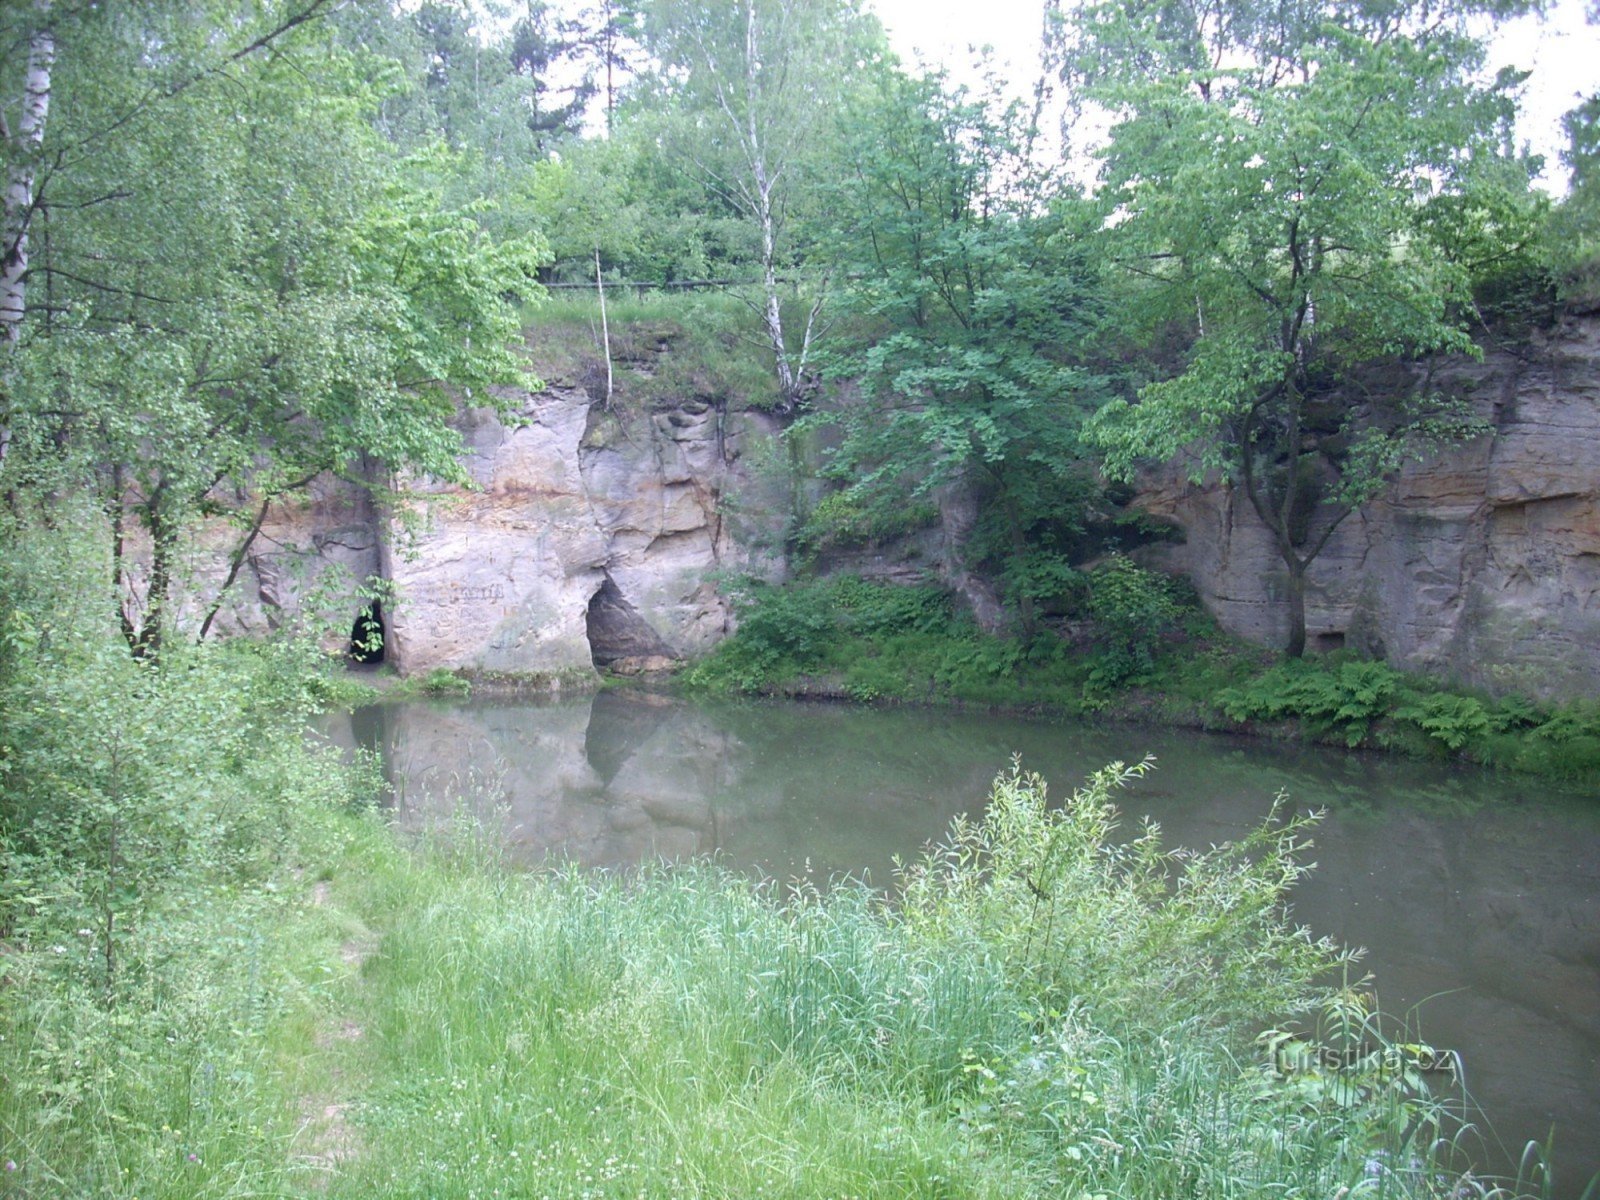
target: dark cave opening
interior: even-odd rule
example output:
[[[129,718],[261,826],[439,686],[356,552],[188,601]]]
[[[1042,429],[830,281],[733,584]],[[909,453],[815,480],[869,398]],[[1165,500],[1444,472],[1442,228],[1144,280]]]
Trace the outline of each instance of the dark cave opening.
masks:
[[[385,657],[385,633],[381,600],[374,600],[360,610],[352,626],[348,654],[352,661],[362,664],[382,664]]]
[[[606,669],[626,660],[635,661],[659,658],[676,658],[675,652],[643,618],[626,598],[608,573],[591,600],[587,611],[586,626],[593,664],[600,669]]]

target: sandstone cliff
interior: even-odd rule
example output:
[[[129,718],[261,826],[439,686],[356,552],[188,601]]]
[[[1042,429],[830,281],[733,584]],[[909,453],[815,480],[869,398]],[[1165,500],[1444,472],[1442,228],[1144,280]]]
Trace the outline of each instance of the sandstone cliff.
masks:
[[[640,360],[610,403],[598,401],[573,370],[543,391],[509,397],[520,421],[503,423],[488,409],[464,410],[461,424],[472,491],[411,480],[404,511],[377,511],[361,489],[323,480],[297,506],[273,509],[224,604],[219,632],[257,632],[319,609],[350,625],[360,608],[351,584],[370,578],[392,581],[398,600],[384,612],[386,659],[408,674],[438,668],[517,673],[637,669],[695,656],[729,629],[729,613],[708,576],[720,569],[780,574],[786,485],[751,465],[770,454],[779,420],[759,411],[740,411],[724,389],[641,387],[655,367]],[[1600,671],[1600,313],[1572,319],[1530,345],[1489,349],[1482,362],[1446,364],[1437,377],[1470,398],[1495,432],[1407,468],[1385,494],[1348,519],[1309,572],[1308,620],[1311,649],[1355,648],[1472,684],[1555,697],[1593,694]],[[1285,634],[1279,559],[1244,496],[1216,482],[1191,486],[1175,466],[1147,479],[1138,504],[1181,529],[1183,543],[1153,548],[1160,565],[1188,574],[1225,628],[1260,643],[1281,644]],[[185,604],[192,619],[226,573],[238,533],[218,527],[201,540],[191,577],[206,581]],[[888,578],[929,571],[951,578],[952,549],[922,544],[917,561],[871,565]],[[662,362],[673,350],[664,340],[642,354]]]
[[[558,385],[519,397],[521,425],[506,426],[487,409],[470,410],[462,420],[472,492],[419,481],[412,494],[430,501],[414,536],[392,516],[383,531],[383,576],[393,582],[401,600],[388,631],[395,662],[405,672],[444,667],[511,672],[589,671],[596,665],[627,669],[659,665],[704,652],[728,630],[729,613],[708,575],[719,569],[749,569],[755,562],[748,543],[735,538],[723,501],[751,440],[772,435],[774,419],[755,412],[732,412],[714,399],[692,398],[642,411],[600,406],[582,388]]]
[[[719,570],[780,571],[781,563],[761,549],[760,528],[781,526],[783,502],[744,461],[749,448],[777,433],[777,419],[758,411],[740,411],[715,392],[665,400],[618,392],[610,403],[597,402],[577,379],[557,379],[540,392],[503,394],[513,417],[503,422],[490,408],[464,408],[459,419],[470,490],[423,479],[399,481],[400,503],[379,510],[361,486],[323,478],[295,505],[274,505],[225,597],[217,628],[222,635],[261,632],[317,614],[334,625],[328,648],[339,648],[364,605],[355,589],[368,580],[387,581],[395,598],[383,607],[384,660],[407,674],[442,668],[479,672],[585,674],[599,666],[625,671],[663,666],[702,653],[729,630],[729,611],[709,577]],[[181,604],[185,623],[196,623],[228,570],[240,532],[217,524],[202,533],[186,574],[196,582]],[[648,375],[649,363],[631,364],[634,382]],[[665,341],[649,353],[669,352]]]
[[[1438,372],[1437,382],[1468,397],[1494,432],[1408,467],[1386,493],[1346,520],[1308,573],[1308,645],[1315,650],[1351,645],[1404,666],[1487,687],[1554,697],[1594,695],[1600,672],[1600,314],[1573,317],[1529,345],[1490,348],[1481,363],[1451,363]],[[1162,565],[1190,576],[1205,603],[1226,628],[1253,641],[1282,646],[1287,634],[1280,559],[1243,493],[1216,482],[1191,486],[1176,467],[1148,478],[1137,503],[1180,527],[1185,541],[1153,554]]]

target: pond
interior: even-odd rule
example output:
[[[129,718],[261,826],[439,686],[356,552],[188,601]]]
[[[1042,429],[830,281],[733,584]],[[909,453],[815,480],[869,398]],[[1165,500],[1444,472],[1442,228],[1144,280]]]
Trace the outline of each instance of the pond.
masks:
[[[1600,1162],[1600,801],[1541,781],[1381,756],[1338,753],[1181,731],[1080,725],[975,714],[785,703],[703,704],[642,692],[606,691],[592,697],[549,703],[407,703],[364,708],[329,729],[335,742],[379,750],[402,825],[415,828],[444,821],[466,804],[529,863],[556,855],[594,866],[623,866],[650,857],[716,854],[735,867],[784,879],[856,876],[887,885],[897,856],[910,856],[943,833],[953,814],[980,809],[992,778],[1017,755],[1064,797],[1087,774],[1110,761],[1156,756],[1158,769],[1120,798],[1129,827],[1146,815],[1160,822],[1168,844],[1201,847],[1239,836],[1259,822],[1281,790],[1298,810],[1326,810],[1312,854],[1318,869],[1294,892],[1293,916],[1316,931],[1365,948],[1383,1009],[1402,1015],[1418,1005],[1423,1036],[1465,1056],[1467,1085],[1487,1115],[1482,1160],[1503,1171],[1529,1139],[1554,1140],[1555,1195],[1576,1197]]]

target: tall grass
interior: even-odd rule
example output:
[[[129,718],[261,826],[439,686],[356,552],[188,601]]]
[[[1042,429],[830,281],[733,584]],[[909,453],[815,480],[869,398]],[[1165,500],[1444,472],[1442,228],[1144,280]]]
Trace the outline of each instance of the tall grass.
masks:
[[[1319,976],[1341,956],[1283,921],[1279,903],[1304,829],[1289,823],[1201,857],[1166,855],[1150,833],[1130,850],[1108,839],[1117,774],[1102,775],[1058,809],[1046,805],[1040,780],[1014,772],[999,779],[985,819],[956,827],[949,845],[909,867],[897,901],[849,886],[826,894],[756,885],[709,865],[610,874],[519,875],[468,850],[437,849],[350,874],[341,891],[360,913],[383,914],[387,935],[365,974],[367,1088],[356,1118],[364,1150],[330,1181],[331,1195],[757,1196],[1306,1195],[1438,1196],[1458,1185],[1430,1148],[1456,1127],[1417,1072],[1289,1066],[1252,1040],[1270,1017],[1301,1013],[1311,1045],[1318,1014],[1357,1002]],[[1061,900],[1051,912],[1034,889]]]

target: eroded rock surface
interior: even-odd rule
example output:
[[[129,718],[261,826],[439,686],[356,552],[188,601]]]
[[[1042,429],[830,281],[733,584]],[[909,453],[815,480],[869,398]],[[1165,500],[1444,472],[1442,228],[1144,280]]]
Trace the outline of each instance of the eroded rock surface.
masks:
[[[413,485],[421,531],[409,532],[397,515],[384,532],[384,572],[402,599],[389,634],[396,662],[406,672],[445,667],[500,672],[588,671],[598,661],[592,635],[600,635],[600,665],[626,659],[669,661],[703,652],[726,631],[730,615],[707,574],[751,566],[751,553],[736,541],[722,515],[722,498],[749,439],[770,435],[775,427],[761,414],[730,413],[707,400],[690,400],[650,411],[628,413],[595,405],[582,389],[559,386],[518,398],[522,425],[505,425],[487,408],[464,415],[465,467],[477,490],[466,491],[425,481]]]
[[[731,411],[714,399],[596,404],[582,387],[555,384],[542,392],[509,394],[518,421],[502,422],[490,408],[465,409],[459,418],[471,490],[428,480],[402,481],[403,504],[380,513],[357,484],[319,479],[303,503],[272,506],[217,614],[216,634],[258,634],[316,612],[333,627],[329,648],[344,638],[363,606],[354,589],[367,580],[388,580],[396,599],[385,607],[384,660],[407,674],[440,668],[521,674],[591,673],[597,665],[634,673],[667,667],[706,650],[729,629],[730,613],[709,577],[718,569],[775,571],[778,560],[759,549],[761,532],[778,521],[743,461],[754,443],[777,433],[777,421],[761,413]],[[228,571],[241,533],[220,523],[202,532],[185,573],[195,584],[181,600],[181,620],[197,627]],[[739,517],[725,515],[727,492],[740,490]]]
[[[1491,349],[1481,363],[1457,363],[1442,371],[1440,382],[1466,394],[1495,432],[1408,467],[1385,494],[1346,520],[1308,572],[1308,646],[1327,649],[1350,644],[1405,667],[1434,672],[1474,685],[1552,696],[1591,694],[1600,671],[1600,315],[1573,318],[1531,347]],[[1214,482],[1193,486],[1174,468],[1146,481],[1140,504],[1181,527],[1186,541],[1156,554],[1164,566],[1190,575],[1210,611],[1231,631],[1263,644],[1282,645],[1287,635],[1281,560],[1243,492]]]

